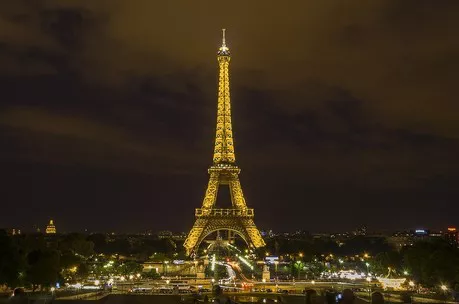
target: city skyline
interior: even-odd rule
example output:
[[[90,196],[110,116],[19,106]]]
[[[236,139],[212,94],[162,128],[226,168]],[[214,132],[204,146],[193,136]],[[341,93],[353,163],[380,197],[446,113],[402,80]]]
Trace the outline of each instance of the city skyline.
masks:
[[[219,28],[227,27],[232,57],[232,89],[235,142],[245,195],[257,214],[257,226],[279,230],[342,231],[364,224],[380,229],[457,226],[459,166],[456,160],[459,150],[455,80],[458,46],[452,30],[458,26],[458,2],[446,1],[441,5],[416,1],[332,4],[296,3],[297,9],[283,9],[268,1],[263,14],[254,14],[260,8],[251,3],[243,13],[232,3],[224,13],[213,3],[205,7],[215,14],[203,14],[200,6],[154,4],[144,1],[136,5],[70,2],[66,4],[50,1],[35,9],[25,2],[0,4],[1,17],[6,26],[0,27],[0,89],[3,93],[0,118],[2,148],[0,153],[3,211],[0,216],[1,226],[10,227],[40,225],[53,217],[60,231],[87,230],[101,231],[186,230],[193,224],[192,213],[201,203],[208,177],[205,172],[212,154],[214,136],[217,74],[214,57],[220,39]],[[271,21],[288,14],[290,22],[281,25]],[[168,23],[168,16],[173,16],[181,22]]]

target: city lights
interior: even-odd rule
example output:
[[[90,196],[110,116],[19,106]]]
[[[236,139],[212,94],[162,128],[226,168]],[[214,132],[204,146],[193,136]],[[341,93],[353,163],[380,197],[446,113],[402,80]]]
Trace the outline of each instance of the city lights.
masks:
[[[244,5],[233,11],[244,13],[235,16],[235,46],[252,40],[241,60],[232,55],[224,32],[214,51],[215,78],[206,62],[204,40],[213,33],[202,24],[214,24],[215,14],[203,14],[201,5],[190,5],[182,10],[154,6],[146,0],[141,9],[132,3],[103,8],[107,4],[70,7],[61,12],[53,3],[34,11],[5,4],[5,14],[0,21],[0,67],[2,99],[10,102],[0,110],[0,126],[6,135],[3,150],[4,199],[0,235],[0,284],[3,300],[14,302],[62,301],[131,303],[245,303],[345,303],[453,303],[459,299],[459,224],[454,216],[459,209],[456,203],[459,149],[456,88],[457,35],[444,35],[459,27],[459,10],[431,6],[432,15],[410,2],[401,8],[364,2],[347,6],[319,3],[284,12],[279,3],[262,11],[255,5]],[[212,147],[205,177],[195,172],[206,153],[202,144]],[[258,198],[263,230],[259,230],[248,197]],[[231,70],[237,59],[236,104],[232,104]],[[234,138],[233,123],[241,118],[240,132],[248,131],[240,143]],[[358,9],[349,31],[339,16]],[[61,37],[80,18],[91,17],[87,25]],[[236,160],[236,147],[248,153],[247,159]],[[179,16],[199,16],[199,26]],[[255,185],[243,191],[240,178]],[[198,192],[201,179],[207,179],[200,198]],[[177,16],[168,26],[169,14],[167,8]],[[220,13],[227,9],[228,3],[218,3]],[[251,170],[245,178],[239,165]],[[264,19],[275,21],[275,28],[267,25]],[[161,17],[151,17],[156,8]]]
[[[399,290],[403,289],[402,286],[406,281],[406,278],[399,278],[395,279],[391,278],[386,278],[378,277],[377,279],[381,284],[384,289],[390,288],[395,290]]]
[[[253,270],[253,266],[243,257],[239,255],[236,255],[238,258],[240,260],[247,266]]]

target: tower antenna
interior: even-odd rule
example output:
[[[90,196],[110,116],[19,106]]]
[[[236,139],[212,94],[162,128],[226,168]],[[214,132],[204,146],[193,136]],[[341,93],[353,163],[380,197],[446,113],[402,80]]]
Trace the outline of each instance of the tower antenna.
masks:
[[[223,28],[222,31],[222,47],[226,47],[225,33],[226,29]]]

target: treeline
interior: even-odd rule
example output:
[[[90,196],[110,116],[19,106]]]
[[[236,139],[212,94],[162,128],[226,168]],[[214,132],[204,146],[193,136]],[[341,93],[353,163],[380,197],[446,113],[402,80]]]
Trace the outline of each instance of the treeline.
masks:
[[[415,282],[427,287],[437,287],[441,284],[445,284],[459,291],[459,249],[440,238],[435,240],[414,242],[413,246],[408,246],[398,250],[387,243],[386,239],[382,237],[371,237],[357,236],[340,243],[330,238],[310,239],[301,239],[275,238],[267,241],[267,246],[264,250],[273,255],[293,255],[295,260],[300,260],[306,263],[312,263],[318,260],[327,263],[328,267],[334,269],[343,269],[351,264],[358,267],[362,270],[366,270],[385,276],[407,276]],[[366,253],[369,258],[360,260]],[[370,265],[369,269],[365,268],[366,262]],[[334,255],[332,259],[329,254]],[[301,252],[301,257],[297,256]]]
[[[183,246],[177,246],[174,241],[166,239],[152,239],[126,236],[114,238],[101,234],[86,235],[75,233],[63,235],[52,235],[34,234],[10,236],[4,231],[0,229],[0,285],[15,286],[29,286],[33,288],[49,288],[58,282],[62,283],[68,279],[78,280],[83,279],[92,274],[99,274],[104,271],[103,264],[109,260],[115,260],[111,273],[129,274],[141,271],[142,267],[137,261],[143,261],[151,258],[162,259],[183,257],[183,253],[178,254],[177,249]],[[132,262],[124,262],[125,258],[129,258]]]

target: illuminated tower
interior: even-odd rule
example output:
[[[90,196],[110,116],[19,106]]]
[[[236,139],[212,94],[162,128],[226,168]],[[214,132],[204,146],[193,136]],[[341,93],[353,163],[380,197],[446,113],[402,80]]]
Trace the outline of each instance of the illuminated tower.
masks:
[[[49,223],[46,228],[45,233],[48,234],[56,234],[56,228],[54,224],[52,218],[49,222]]]
[[[230,231],[241,236],[250,247],[256,248],[265,246],[265,243],[253,220],[254,216],[254,210],[247,207],[240,184],[239,177],[240,169],[235,164],[235,154],[233,140],[231,117],[231,108],[229,84],[229,74],[230,52],[225,40],[225,29],[223,29],[223,35],[222,44],[217,53],[217,57],[219,68],[218,100],[217,109],[217,120],[215,144],[213,158],[213,165],[207,170],[210,176],[202,207],[195,210],[196,220],[184,243],[188,255],[194,254],[205,237],[214,232],[222,230]],[[229,186],[231,197],[232,208],[226,209],[219,209],[215,208],[218,190],[220,185],[225,185]]]

